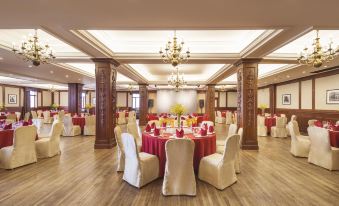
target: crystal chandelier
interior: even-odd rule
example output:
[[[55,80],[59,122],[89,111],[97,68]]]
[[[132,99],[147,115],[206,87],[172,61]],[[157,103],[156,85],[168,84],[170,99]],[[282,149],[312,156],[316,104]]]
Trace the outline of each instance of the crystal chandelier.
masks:
[[[133,85],[131,84],[128,85],[128,90],[131,95],[134,89],[135,89]]]
[[[190,57],[190,52],[188,48],[186,52],[187,53],[181,53],[183,49],[184,43],[183,41],[180,43],[179,44],[176,35],[176,31],[174,31],[174,33],[173,42],[169,41],[167,43],[164,51],[163,52],[162,47],[159,52],[163,61],[166,63],[171,63],[174,68],[183,62],[187,62]]]
[[[37,35],[37,30],[35,30],[35,34],[32,36],[31,34],[27,41],[23,41],[21,45],[17,50],[14,43],[12,51],[16,54],[18,54],[22,56],[25,61],[31,61],[34,66],[38,66],[42,63],[49,63],[56,58],[53,54],[52,50],[48,44],[42,45],[44,44],[40,43]]]
[[[331,40],[328,46],[328,49],[323,49],[323,48],[320,43],[319,30],[317,30],[316,33],[316,37],[313,42],[312,44],[313,50],[310,54],[308,51],[308,49],[306,46],[300,54],[299,58],[297,59],[300,64],[307,64],[312,65],[316,68],[317,68],[321,67],[324,62],[328,62],[334,59],[335,56],[338,51],[339,53],[339,48],[335,51],[332,47],[333,42]]]
[[[187,83],[184,79],[184,74],[180,74],[178,69],[180,68],[176,67],[176,70],[174,74],[173,71],[170,77],[169,76],[168,83],[169,85],[174,87],[176,92],[178,92],[181,87],[185,86],[186,82]]]
[[[52,85],[49,90],[49,92],[53,93],[59,91],[53,86],[55,85]]]

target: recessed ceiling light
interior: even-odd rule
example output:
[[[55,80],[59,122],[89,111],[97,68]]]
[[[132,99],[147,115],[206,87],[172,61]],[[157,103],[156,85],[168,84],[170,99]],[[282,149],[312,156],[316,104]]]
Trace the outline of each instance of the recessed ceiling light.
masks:
[[[77,79],[80,81],[82,79]]]
[[[275,78],[274,81],[277,81],[277,78]]]
[[[0,60],[3,60],[3,57],[0,57]]]
[[[32,65],[28,65],[29,68],[32,68]]]
[[[327,68],[329,66],[326,65],[323,67]]]
[[[65,75],[66,78],[70,77],[68,76],[70,75]]]
[[[301,72],[304,74],[307,72],[305,71]]]
[[[285,77],[290,78],[290,76],[288,75]]]
[[[52,70],[49,72],[52,74],[55,72]]]

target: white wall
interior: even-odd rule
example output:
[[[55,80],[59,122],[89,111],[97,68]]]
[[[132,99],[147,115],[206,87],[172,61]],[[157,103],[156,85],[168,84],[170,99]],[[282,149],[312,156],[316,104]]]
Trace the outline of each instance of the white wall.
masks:
[[[157,112],[160,113],[165,113],[170,111],[170,107],[175,104],[178,103],[182,104],[186,107],[187,111],[187,113],[192,113],[197,111],[198,105],[197,100],[196,102],[197,96],[197,91],[195,90],[181,90],[178,92],[173,91],[175,90],[158,90],[157,93]]]
[[[54,102],[52,103],[57,104],[59,105],[59,92],[54,92]]]
[[[276,100],[277,108],[295,109],[299,109],[299,83],[297,82],[298,83],[293,83],[285,85],[281,85],[276,87]],[[282,98],[283,94],[291,94],[291,104],[289,105],[283,105],[282,102]]]
[[[220,92],[219,95],[220,93],[219,100],[219,107],[226,107],[226,92]]]
[[[326,110],[339,110],[339,104],[327,104],[326,101],[326,96],[327,90],[339,89],[339,74],[330,76],[326,77],[320,78],[315,79],[315,109]]]
[[[312,80],[308,80],[306,81],[302,81],[301,84],[301,109],[312,109]]]
[[[258,89],[258,93],[257,104],[258,106],[262,104],[266,105],[268,109],[270,106],[270,92],[269,88],[265,88],[263,89]]]
[[[47,91],[42,91],[42,95],[43,99],[42,97],[43,102],[42,106],[50,106],[52,104],[51,97],[52,97],[51,94],[52,96],[51,92]]]
[[[117,92],[117,107],[124,107],[128,106],[126,104],[126,92]]]
[[[227,95],[227,107],[237,107],[237,92],[228,92]]]
[[[61,91],[60,94],[60,106],[68,107],[68,92],[64,91]]]

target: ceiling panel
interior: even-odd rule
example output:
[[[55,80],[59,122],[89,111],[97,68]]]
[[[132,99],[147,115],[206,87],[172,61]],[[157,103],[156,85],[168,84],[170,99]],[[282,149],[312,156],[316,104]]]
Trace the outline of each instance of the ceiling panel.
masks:
[[[247,46],[262,34],[266,30],[178,30],[176,32],[179,41],[185,41],[185,49],[189,48],[192,53],[239,53]],[[174,31],[168,30],[88,30],[91,34],[111,50],[116,53],[157,53],[161,47],[165,47],[166,42],[173,39]]]

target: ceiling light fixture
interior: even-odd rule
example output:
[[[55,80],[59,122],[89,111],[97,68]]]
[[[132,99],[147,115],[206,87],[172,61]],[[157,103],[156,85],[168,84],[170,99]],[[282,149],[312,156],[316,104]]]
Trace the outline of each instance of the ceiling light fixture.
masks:
[[[12,51],[16,54],[18,54],[22,56],[25,61],[31,61],[34,66],[38,66],[42,63],[49,63],[55,59],[56,58],[53,54],[53,52],[49,45],[47,44],[44,45],[40,42],[39,41],[37,33],[37,29],[35,29],[35,33],[34,36],[30,34],[28,40],[22,42],[20,48],[19,46],[18,50],[13,42],[13,47]]]
[[[135,89],[133,85],[131,84],[128,85],[128,90],[131,95],[134,89]]]
[[[182,88],[187,83],[184,79],[184,75],[183,73],[181,74],[179,73],[179,69],[177,66],[176,69],[175,73],[172,72],[171,76],[169,77],[168,82],[169,85],[174,87],[176,92],[178,92],[180,88]]]
[[[53,86],[55,85],[52,85],[49,90],[51,93],[57,92],[58,90]]]
[[[319,30],[317,30],[316,33],[316,37],[312,43],[313,51],[312,50],[309,54],[308,49],[306,46],[300,54],[299,58],[297,59],[300,64],[304,64],[313,65],[313,67],[317,68],[321,67],[324,62],[329,62],[334,59],[335,55],[339,52],[339,48],[335,51],[332,47],[333,42],[330,40],[327,50],[322,47],[320,43]]]
[[[183,62],[187,62],[190,57],[190,52],[188,48],[186,52],[187,53],[181,53],[183,49],[184,44],[183,40],[181,43],[178,43],[176,35],[176,31],[174,31],[174,33],[173,42],[169,41],[167,43],[164,52],[161,47],[159,52],[163,61],[166,63],[171,63],[174,68]]]

